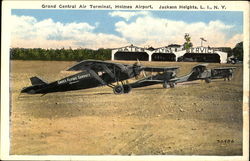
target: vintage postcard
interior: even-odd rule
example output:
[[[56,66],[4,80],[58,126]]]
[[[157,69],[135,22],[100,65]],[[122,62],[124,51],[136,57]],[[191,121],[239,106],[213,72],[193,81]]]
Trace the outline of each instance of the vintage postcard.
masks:
[[[198,1],[192,2],[182,1],[50,1],[3,1],[2,19],[1,82],[1,159],[6,160],[222,160],[245,161],[249,159],[249,24],[249,3],[242,1],[238,2],[228,1]]]

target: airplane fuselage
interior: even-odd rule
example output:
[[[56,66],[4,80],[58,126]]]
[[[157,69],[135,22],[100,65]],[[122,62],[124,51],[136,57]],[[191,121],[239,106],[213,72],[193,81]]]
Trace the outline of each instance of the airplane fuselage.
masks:
[[[61,92],[75,90],[85,89],[92,88],[100,86],[107,85],[120,81],[123,81],[132,78],[136,76],[140,73],[140,71],[132,66],[128,66],[126,70],[124,71],[115,70],[110,73],[104,72],[92,72],[94,71],[86,72],[87,71],[81,72],[76,74],[47,84],[43,84],[33,85],[25,88],[21,91],[22,93],[39,94],[55,92]]]

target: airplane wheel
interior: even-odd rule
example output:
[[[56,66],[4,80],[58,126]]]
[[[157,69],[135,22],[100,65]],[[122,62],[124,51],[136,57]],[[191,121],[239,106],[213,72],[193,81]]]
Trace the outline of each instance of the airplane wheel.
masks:
[[[175,87],[175,83],[174,82],[170,82],[169,84],[171,88],[174,88]]]
[[[124,93],[129,93],[132,89],[130,85],[123,85]]]
[[[231,81],[232,79],[232,75],[229,75],[228,77],[228,81]]]
[[[205,81],[206,83],[210,83],[211,81],[211,79],[210,78],[206,78]]]
[[[124,89],[123,86],[119,85],[118,85],[114,87],[113,90],[114,94],[123,94],[124,93]]]
[[[169,86],[167,82],[164,82],[163,84],[163,88],[169,88]]]

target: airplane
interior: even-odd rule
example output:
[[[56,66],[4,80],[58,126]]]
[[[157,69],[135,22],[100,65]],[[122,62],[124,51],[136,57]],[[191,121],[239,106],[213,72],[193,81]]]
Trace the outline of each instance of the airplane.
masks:
[[[31,77],[30,79],[32,86],[25,87],[21,91],[21,93],[36,94],[45,94],[55,92],[62,92],[76,90],[84,89],[93,88],[106,85],[113,89],[114,94],[118,94],[129,93],[131,89],[129,85],[124,83],[124,81],[135,77],[139,76],[141,72],[148,71],[156,72],[160,72],[173,71],[180,67],[151,67],[141,66],[138,62],[132,65],[117,63],[113,62],[109,62],[94,60],[84,60],[66,70],[69,71],[80,71],[80,72],[56,81],[49,83],[45,81],[38,77]],[[117,82],[117,85],[112,84]]]
[[[236,68],[237,67],[223,67],[219,68],[215,68],[211,69],[211,79],[222,79],[223,77],[224,81],[229,80],[227,81],[231,81],[233,77],[233,73]]]
[[[193,67],[190,73],[184,76],[180,77],[176,77],[176,75],[175,71],[165,71],[165,72],[154,75],[149,76],[135,82],[129,84],[127,84],[133,88],[137,88],[158,84],[162,84],[164,89],[165,88],[174,88],[177,83],[192,81],[197,80],[205,80],[206,83],[210,83],[212,79],[219,79],[224,78],[224,80],[229,80],[229,82],[232,78],[235,67],[227,67],[219,68],[207,69],[207,64],[200,64]]]
[[[234,70],[237,68],[235,67],[227,67],[215,68],[209,69],[207,68],[208,64],[200,64],[193,67],[190,73],[185,76],[184,76],[177,78],[171,79],[170,82],[178,83],[190,81],[199,80],[205,80],[206,83],[210,83],[212,79],[222,79],[230,81],[232,79]]]

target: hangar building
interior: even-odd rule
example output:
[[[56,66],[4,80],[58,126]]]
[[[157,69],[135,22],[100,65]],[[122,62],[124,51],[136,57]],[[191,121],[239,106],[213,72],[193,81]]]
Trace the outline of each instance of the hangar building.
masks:
[[[187,50],[183,49],[183,46],[175,44],[171,44],[171,45],[165,47],[155,48],[152,47],[148,48],[143,48],[132,45],[114,49],[112,51],[112,60],[138,60],[136,59],[143,61],[187,61],[206,62],[227,63],[228,54],[225,52],[220,51],[215,48],[205,47],[196,47],[188,49]]]

